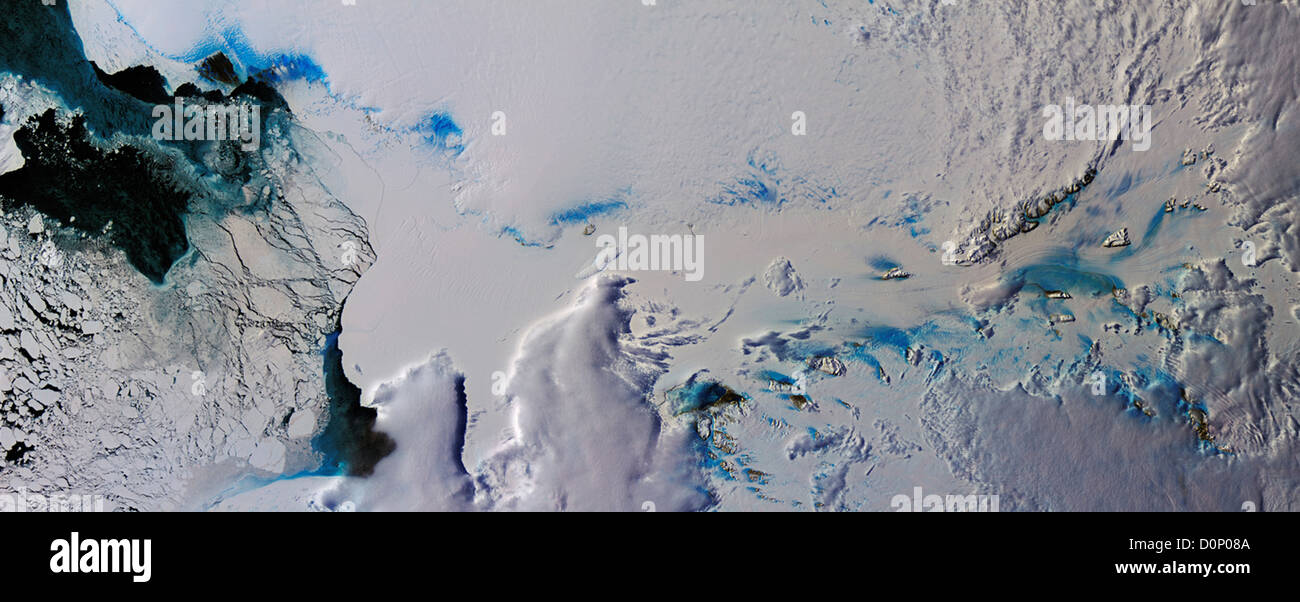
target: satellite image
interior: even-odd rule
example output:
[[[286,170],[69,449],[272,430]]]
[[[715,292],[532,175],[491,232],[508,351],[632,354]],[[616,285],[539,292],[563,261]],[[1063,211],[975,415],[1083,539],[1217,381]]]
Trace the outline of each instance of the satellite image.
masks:
[[[1300,511],[1300,1],[1257,0],[3,0],[0,57],[0,511],[911,512],[1128,511]],[[85,570],[104,545],[72,533],[52,546],[51,572]]]

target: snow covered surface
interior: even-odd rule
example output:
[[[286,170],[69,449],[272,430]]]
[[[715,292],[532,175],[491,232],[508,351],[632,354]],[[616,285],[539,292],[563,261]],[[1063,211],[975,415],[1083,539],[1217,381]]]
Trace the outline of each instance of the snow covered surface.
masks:
[[[289,433],[241,438],[234,468],[202,450],[185,455],[191,475],[168,474],[169,505],[230,509],[643,510],[890,509],[893,496],[915,490],[1000,496],[1002,510],[1237,510],[1248,500],[1266,509],[1296,509],[1300,326],[1296,110],[1300,12],[1296,2],[1162,1],[692,1],[439,2],[287,0],[275,3],[88,0],[69,7],[87,56],[107,72],[153,64],[173,86],[196,79],[193,64],[220,50],[244,73],[275,67],[293,118],[264,155],[296,208],[346,206],[316,222],[361,220],[295,270],[337,270],[328,248],[362,235],[366,260],[322,301],[342,305],[343,369],[396,447],[368,476],[301,475],[307,462],[281,449]],[[692,282],[682,271],[596,269],[597,239],[620,229],[647,235],[704,236],[704,279]],[[1150,149],[1139,152],[1129,140],[1055,141],[1043,137],[1043,106],[1150,105]],[[284,248],[247,253],[259,230],[228,224],[241,258],[283,257]],[[249,308],[291,307],[267,294],[247,297]],[[215,389],[204,400],[216,406],[247,404]],[[816,369],[827,356],[843,363],[843,375]],[[1102,246],[1123,227],[1131,245]],[[190,236],[203,249],[202,219]],[[281,416],[285,398],[266,402]],[[881,278],[897,266],[907,278]]]

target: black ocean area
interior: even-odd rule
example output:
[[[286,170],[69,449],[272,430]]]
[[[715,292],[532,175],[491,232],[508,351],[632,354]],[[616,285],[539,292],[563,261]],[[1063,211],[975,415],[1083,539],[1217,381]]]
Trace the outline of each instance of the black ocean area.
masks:
[[[15,203],[29,205],[59,222],[94,235],[102,234],[125,254],[130,264],[156,284],[161,284],[171,265],[188,250],[183,218],[191,195],[169,182],[166,175],[170,167],[159,162],[148,152],[125,144],[105,151],[92,143],[83,118],[75,117],[64,122],[50,109],[15,132],[14,139],[26,162],[23,168],[0,176],[0,193]]]
[[[385,434],[373,429],[378,412],[374,409],[361,406],[361,390],[346,378],[343,367],[343,354],[338,345],[339,331],[327,336],[327,345],[323,351],[325,384],[329,405],[329,420],[327,426],[313,441],[314,448],[326,457],[320,472],[327,475],[343,474],[362,477],[371,475],[376,464],[395,449],[395,442]]]
[[[47,6],[38,2],[11,2],[6,4],[6,18],[0,25],[0,69],[19,74],[50,89],[79,114],[62,116],[53,108],[27,120],[13,136],[26,164],[20,169],[0,176],[0,195],[5,196],[5,211],[27,204],[52,219],[93,236],[102,236],[124,253],[130,264],[153,282],[160,285],[172,264],[188,250],[183,219],[191,194],[174,183],[171,173],[175,167],[168,158],[127,143],[108,147],[95,143],[117,132],[138,135],[148,132],[148,106],[105,85],[102,75],[86,58],[65,6]],[[120,82],[138,85],[157,79],[140,69],[133,69],[118,78]]]
[[[154,106],[171,104],[178,96],[187,98],[190,104],[221,103],[235,97],[273,109],[289,110],[283,98],[266,82],[255,78],[238,85],[227,98],[218,91],[201,92],[192,82],[180,85],[174,95],[167,93],[167,81],[151,66],[133,66],[110,75],[88,60],[65,5],[46,6],[38,2],[7,2],[5,19],[0,22],[0,70],[20,75],[52,91],[67,108],[52,109],[21,122],[13,138],[26,163],[23,168],[0,176],[0,191],[6,211],[25,204],[67,226],[105,240],[122,251],[131,265],[155,284],[162,284],[171,266],[189,250],[184,221],[192,200],[206,197],[217,213],[238,202],[226,202],[250,176],[249,155],[240,152],[235,142],[222,143],[218,165],[209,167],[200,158],[206,141],[151,141]],[[208,191],[193,176],[211,174],[214,167],[224,184]],[[108,143],[117,133],[127,136]]]

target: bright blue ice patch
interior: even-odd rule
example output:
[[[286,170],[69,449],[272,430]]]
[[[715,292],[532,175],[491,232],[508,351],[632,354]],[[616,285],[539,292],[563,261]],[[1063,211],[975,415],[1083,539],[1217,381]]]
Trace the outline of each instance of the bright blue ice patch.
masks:
[[[889,257],[884,255],[877,255],[868,259],[867,262],[870,267],[876,270],[884,272],[896,267],[900,267],[901,264]]]
[[[788,385],[795,385],[795,380],[791,377],[786,375],[772,370],[765,370],[763,373],[765,379],[771,381]]]
[[[315,61],[305,55],[278,55],[271,58],[268,66],[262,68],[257,74],[270,82],[275,83],[287,81],[301,80],[314,83],[325,83],[327,79],[325,72]]]
[[[723,194],[710,200],[712,203],[732,206],[754,204],[774,204],[779,205],[782,201],[767,184],[755,178],[742,178],[732,185],[725,186]]]
[[[512,226],[506,226],[501,229],[502,234],[512,238],[521,245],[526,247],[545,248],[550,248],[550,245],[540,242],[527,239],[521,231]]]
[[[325,83],[327,79],[324,69],[309,56],[302,53],[269,53],[255,50],[241,30],[231,27],[195,44],[189,51],[178,56],[169,54],[169,58],[192,63],[197,63],[219,52],[229,58],[237,70],[261,76],[271,82],[302,80],[317,83]]]
[[[1019,269],[1014,274],[1015,279],[1028,285],[1035,285],[1045,290],[1064,290],[1075,296],[1086,294],[1096,295],[1111,294],[1113,290],[1126,288],[1124,284],[1118,277],[1094,269],[1078,261],[1077,257],[1062,254],[1051,260],[1029,265]]]
[[[748,174],[737,178],[734,182],[722,182],[722,193],[707,199],[709,203],[731,206],[756,206],[763,205],[779,207],[789,201],[825,204],[832,199],[839,198],[839,194],[834,187],[811,182],[801,177],[781,177],[782,165],[775,153],[752,151],[747,159],[747,164],[750,170]]]
[[[264,60],[264,55],[253,48],[242,31],[234,27],[229,27],[204,39],[198,40],[190,50],[179,55],[165,54],[168,58],[191,63],[200,61],[218,52],[224,54],[239,66],[251,67],[256,66]]]
[[[867,351],[865,347],[855,347],[851,355],[851,358],[864,364],[874,369],[879,369],[881,365],[878,359],[872,354]]]
[[[864,333],[864,337],[876,344],[895,348],[901,350],[905,350],[912,345],[912,341],[911,336],[905,331],[898,328],[887,326],[876,326],[867,328]]]
[[[417,131],[424,135],[425,141],[433,146],[457,152],[463,151],[463,131],[450,115],[444,112],[435,112],[423,120]]]
[[[562,225],[589,222],[592,217],[613,213],[628,207],[626,202],[618,200],[610,200],[606,201],[592,202],[553,214],[550,223],[554,225]]]
[[[196,64],[218,53],[225,55],[231,62],[237,77],[243,79],[251,75],[258,75],[272,83],[297,80],[327,84],[327,77],[323,68],[306,54],[299,53],[263,52],[254,48],[242,30],[231,25],[218,32],[209,32],[204,38],[197,40],[189,50],[178,54],[165,52],[145,42],[149,48],[168,58],[187,63]],[[144,36],[118,12],[118,19],[135,33],[139,39],[145,40]]]

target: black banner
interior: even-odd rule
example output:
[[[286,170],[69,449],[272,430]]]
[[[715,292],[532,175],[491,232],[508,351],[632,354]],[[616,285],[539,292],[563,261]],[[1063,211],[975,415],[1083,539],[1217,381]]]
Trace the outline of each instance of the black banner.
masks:
[[[557,570],[640,579],[659,574],[671,580],[758,580],[818,576],[829,580],[859,574],[917,579],[936,592],[1009,577],[1108,583],[1123,588],[1234,587],[1282,582],[1292,572],[1294,516],[1275,514],[914,514],[872,513],[814,516],[790,514],[374,514],[352,513],[244,514],[4,513],[5,557],[2,574],[8,590],[187,591],[202,583],[266,592],[265,586],[299,592],[327,590],[349,581],[382,583],[385,588],[478,580],[514,588],[554,581]]]

